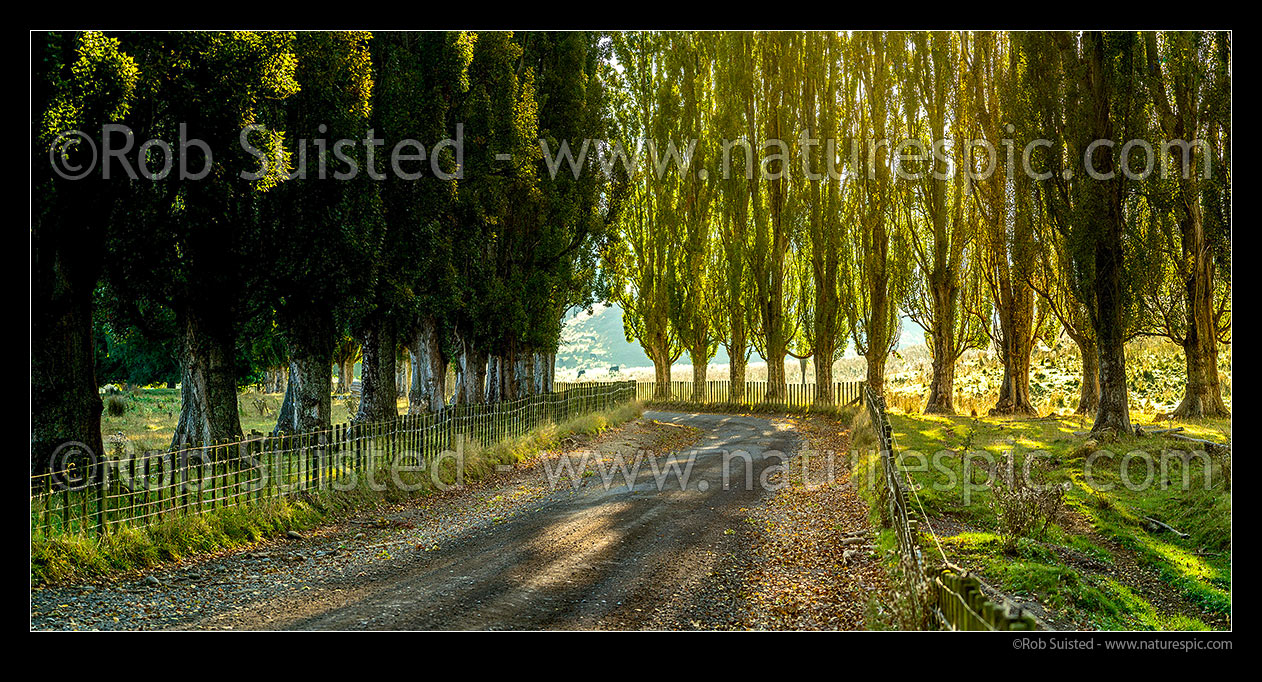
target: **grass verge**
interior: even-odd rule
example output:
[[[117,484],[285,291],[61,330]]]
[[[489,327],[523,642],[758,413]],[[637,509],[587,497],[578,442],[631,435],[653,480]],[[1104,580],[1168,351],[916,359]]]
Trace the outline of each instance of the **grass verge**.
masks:
[[[70,535],[32,540],[30,578],[33,586],[97,578],[150,568],[211,552],[252,544],[264,539],[315,526],[347,513],[383,504],[397,504],[413,498],[428,495],[453,484],[475,482],[495,472],[498,464],[518,465],[562,445],[566,438],[593,436],[638,417],[644,409],[640,403],[628,403],[610,410],[578,417],[560,424],[548,423],[523,436],[486,446],[468,441],[463,448],[463,470],[459,470],[455,458],[437,459],[432,469],[380,474],[373,479],[383,483],[377,490],[361,485],[342,491],[328,490],[314,491],[206,512],[198,515],[177,516],[144,527],[120,529],[99,539]]]

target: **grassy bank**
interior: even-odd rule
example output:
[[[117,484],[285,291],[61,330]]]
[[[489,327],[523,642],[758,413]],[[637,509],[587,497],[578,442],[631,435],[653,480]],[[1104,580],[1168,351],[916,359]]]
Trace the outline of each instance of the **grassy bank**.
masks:
[[[1182,453],[1189,445],[1157,436],[1127,437],[1101,444],[1074,433],[1090,426],[1077,417],[1038,419],[974,418],[892,413],[890,417],[902,466],[918,489],[912,503],[934,529],[948,560],[977,573],[983,580],[1028,606],[1054,627],[1093,629],[1213,629],[1231,627],[1231,505],[1229,457]],[[1048,490],[1063,489],[1063,499],[1046,503],[1045,509],[1024,508],[991,481],[1002,475],[1008,454],[1018,477],[1028,468],[1030,480]],[[1230,420],[1204,420],[1193,422],[1160,422],[1160,426],[1183,426],[1189,435],[1221,442],[1230,440]],[[875,501],[876,456],[859,455],[866,496]],[[865,412],[854,417],[859,449],[876,447]],[[941,560],[938,548],[930,536],[924,535],[925,557]],[[1023,513],[1032,517],[1023,527],[1012,520]],[[1151,417],[1134,415],[1141,424]]]
[[[248,545],[267,538],[315,526],[351,512],[428,495],[453,484],[475,482],[495,472],[498,464],[516,465],[530,461],[543,452],[559,448],[567,438],[589,437],[638,417],[643,407],[637,403],[630,403],[608,411],[581,416],[561,424],[546,424],[523,436],[485,446],[472,441],[465,445],[461,470],[453,459],[440,459],[434,469],[397,472],[397,478],[384,471],[374,479],[384,483],[376,491],[363,484],[347,491],[318,491],[165,520],[142,528],[126,528],[98,540],[76,536],[61,536],[32,542],[30,583],[38,585],[97,578],[144,569],[214,551]]]

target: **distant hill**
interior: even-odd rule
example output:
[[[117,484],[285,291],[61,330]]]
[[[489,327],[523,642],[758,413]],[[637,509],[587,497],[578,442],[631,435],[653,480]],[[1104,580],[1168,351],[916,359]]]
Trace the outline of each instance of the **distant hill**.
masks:
[[[590,315],[584,310],[576,310],[566,319],[556,360],[556,370],[605,370],[614,365],[625,367],[651,365],[650,361],[637,342],[627,343],[623,329],[622,310],[616,304],[608,306],[597,304]]]

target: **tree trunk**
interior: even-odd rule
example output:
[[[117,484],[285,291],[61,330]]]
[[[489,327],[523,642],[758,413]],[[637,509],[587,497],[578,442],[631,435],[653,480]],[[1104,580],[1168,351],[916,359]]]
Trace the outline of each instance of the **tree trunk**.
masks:
[[[1184,344],[1186,370],[1185,395],[1173,412],[1173,416],[1181,418],[1225,417],[1230,415],[1222,399],[1220,381],[1218,376],[1216,338],[1207,344],[1201,343],[1201,338],[1193,338],[1190,333]],[[1206,344],[1212,348],[1204,348]]]
[[[669,350],[663,341],[660,345],[656,344],[650,346],[647,350],[650,358],[654,364],[655,379],[654,392],[653,396],[654,400],[669,400],[671,396],[671,360],[669,356]]]
[[[1218,344],[1214,314],[1213,289],[1213,256],[1205,242],[1198,204],[1191,213],[1192,219],[1183,221],[1195,223],[1184,229],[1185,260],[1192,260],[1191,273],[1185,283],[1188,315],[1186,336],[1183,340],[1186,368],[1185,395],[1172,414],[1180,418],[1225,417],[1230,415],[1222,399],[1221,388],[1217,367]]]
[[[944,414],[951,415],[955,414],[953,403],[953,391],[955,367],[955,363],[942,358],[938,355],[933,358],[932,367],[932,376],[929,395],[924,411],[925,414]]]
[[[1122,300],[1121,267],[1122,249],[1120,215],[1112,215],[1107,223],[1108,233],[1098,238],[1094,254],[1096,273],[1096,293],[1097,315],[1095,319],[1095,333],[1098,345],[1100,400],[1091,434],[1097,435],[1110,431],[1127,435],[1131,430],[1129,413],[1127,380],[1125,366],[1125,348],[1124,305]]]
[[[953,393],[955,366],[954,360],[946,358],[947,352],[936,352],[932,360],[932,377],[928,399],[924,410],[924,414],[944,414],[951,415],[955,414],[953,403]],[[950,346],[938,346],[944,348]]]
[[[396,398],[403,398],[408,397],[409,371],[408,362],[398,361],[395,370],[397,393]],[[398,360],[406,359],[410,354],[405,346],[400,357],[396,356]]]
[[[362,334],[361,395],[356,421],[371,422],[392,419],[398,416],[395,364],[397,350],[396,335],[393,323],[377,315],[366,323]]]
[[[1094,342],[1085,338],[1081,340],[1076,340],[1082,359],[1082,385],[1080,391],[1080,399],[1075,414],[1094,415],[1098,408],[1100,399],[1098,350]]]
[[[465,391],[465,374],[460,364],[457,364],[457,368],[455,373],[453,393],[449,401],[451,405],[464,405],[466,400]]]
[[[498,402],[503,399],[502,390],[501,369],[501,360],[499,356],[495,355],[490,355],[487,360],[486,398],[486,402],[491,403]]]
[[[1099,366],[1100,399],[1092,432],[1093,436],[1108,430],[1125,434],[1131,432],[1126,379],[1124,345],[1120,339],[1111,339],[1102,334],[1098,352]]]
[[[468,404],[480,404],[484,402],[486,392],[485,385],[487,361],[486,354],[479,351],[466,341],[462,341],[463,351],[461,358],[462,372],[464,379],[464,402]]]
[[[289,373],[290,371],[288,367],[283,366],[277,369],[276,378],[276,390],[273,392],[281,393],[286,391],[289,383]]]
[[[543,369],[542,354],[538,352],[531,353],[528,361],[530,364],[530,374],[531,378],[530,385],[531,395],[537,395],[542,393],[543,385]]]
[[[729,307],[729,318],[730,322],[729,333],[730,337],[727,348],[729,356],[729,388],[728,401],[733,404],[743,404],[745,399],[746,355],[748,344],[748,340],[743,317],[744,309],[738,305],[734,304]],[[730,294],[735,296],[737,292]]]
[[[692,362],[692,393],[691,398],[692,402],[700,403],[706,401],[706,386],[708,367],[708,359],[705,354],[708,349],[703,347],[699,349],[694,349],[690,351],[690,355]]]
[[[924,414],[955,414],[953,398],[956,350],[955,328],[957,315],[954,285],[947,283],[941,283],[933,290],[934,320],[934,328],[931,332],[932,374],[929,395],[924,410]],[[947,275],[938,275],[944,279]]]
[[[198,311],[184,310],[179,315],[183,332],[179,354],[181,370],[181,411],[171,444],[176,449],[209,445],[226,440],[239,440],[242,434],[238,410],[234,339],[227,311],[221,311],[208,318]]]
[[[1036,411],[1032,404],[1030,395],[1029,382],[1030,357],[1028,353],[1012,352],[1008,357],[1008,362],[1005,366],[1003,380],[1000,388],[999,397],[995,407],[989,411],[989,415],[1035,415]]]
[[[422,353],[418,327],[411,332],[412,342],[409,346],[410,385],[408,414],[412,415],[425,413],[427,406],[427,396],[426,389],[428,373],[428,365]]]
[[[328,370],[327,358],[306,355],[297,357],[291,361],[291,386],[295,387],[292,430],[297,433],[309,433],[315,431],[325,434],[331,429],[331,374]]]
[[[82,442],[94,457],[103,455],[100,418],[103,406],[98,390],[94,362],[91,287],[76,292],[63,281],[48,289],[32,288],[31,365],[31,472],[48,471],[50,464],[59,471],[65,463],[52,460],[53,456],[71,454],[67,448],[57,453],[59,447],[68,442]]]
[[[1009,292],[1005,306],[999,308],[1001,339],[997,349],[1004,368],[1004,376],[997,403],[988,413],[992,415],[1035,415],[1035,410],[1031,401],[1029,384],[1030,358],[1033,348],[1033,292],[1024,282],[1007,280],[1002,286],[1002,290]]]
[[[866,367],[866,385],[878,396],[884,395],[884,381],[885,367],[888,357],[891,333],[889,321],[890,313],[886,285],[889,276],[885,272],[886,265],[882,259],[874,268],[878,274],[874,276],[870,276],[872,280],[869,284],[869,297],[872,302],[867,323],[866,353],[864,354]],[[873,241],[879,243],[884,253],[886,241],[883,228],[878,228],[875,232]]]
[[[338,392],[345,394],[350,392],[354,380],[353,375],[353,362],[348,360],[338,364]]]
[[[743,343],[738,349],[734,340],[729,348],[730,363],[729,368],[729,402],[733,404],[743,404],[746,400],[745,392],[746,372],[746,349]]]
[[[289,390],[285,393],[288,401],[292,395],[292,414],[282,414],[278,420],[277,430],[296,433],[327,432],[331,429],[332,358],[334,347],[333,320],[329,310],[292,308],[281,311],[278,321],[285,338],[290,361],[289,370]]]
[[[827,339],[821,339],[817,337],[816,348],[812,359],[815,372],[815,395],[812,401],[818,406],[830,406],[834,404],[832,372],[833,358],[835,352],[834,341]]]
[[[866,366],[865,382],[867,387],[871,388],[875,395],[879,396],[883,396],[885,362],[881,361],[876,361],[871,357],[872,353],[869,351],[869,355],[865,356]]]
[[[514,359],[514,376],[516,385],[515,390],[517,398],[522,398],[530,396],[533,380],[533,354],[524,352],[516,352]]]
[[[278,412],[278,416],[276,425],[273,431],[273,435],[292,433],[295,420],[295,386],[294,382],[289,382],[286,386],[281,406]]]
[[[499,380],[501,384],[500,388],[503,400],[510,401],[522,397],[517,393],[518,381],[516,374],[517,368],[517,364],[514,359],[514,353],[511,349],[500,357],[499,363],[500,367]]]
[[[530,375],[529,389],[532,395],[537,395],[542,392],[542,372],[541,355],[537,352],[531,352],[526,362],[529,364],[529,377]]]
[[[554,393],[555,375],[555,369],[556,351],[551,351],[545,355],[546,361],[546,372],[544,380],[544,392],[549,393]]]
[[[551,354],[543,351],[535,353],[535,393],[539,395],[550,392],[551,362]]]
[[[436,322],[430,318],[419,322],[414,332],[415,338],[412,345],[417,351],[416,367],[413,376],[413,391],[411,395],[409,412],[417,413],[441,411],[445,405],[446,374],[447,358],[443,352]]]
[[[767,391],[766,400],[770,403],[785,403],[785,394],[789,393],[789,379],[785,373],[785,356],[790,354],[785,351],[784,342],[780,341],[772,341],[770,337],[766,344],[776,343],[776,349],[771,349],[767,358]]]

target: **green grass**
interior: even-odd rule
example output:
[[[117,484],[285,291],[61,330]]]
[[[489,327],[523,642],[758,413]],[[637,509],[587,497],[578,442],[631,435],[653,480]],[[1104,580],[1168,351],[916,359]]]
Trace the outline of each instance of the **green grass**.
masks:
[[[178,516],[139,528],[123,528],[97,539],[77,535],[58,535],[48,538],[34,538],[31,548],[31,585],[45,585],[146,569],[201,554],[250,544],[291,531],[313,527],[343,514],[383,504],[396,504],[438,490],[431,477],[433,471],[400,471],[398,486],[391,475],[380,474],[374,478],[386,485],[379,491],[361,485],[346,491],[320,490],[184,516]],[[437,478],[444,484],[475,482],[493,473],[497,464],[520,464],[560,445],[565,437],[595,435],[638,417],[644,408],[638,403],[628,403],[603,412],[580,416],[561,424],[548,423],[523,436],[485,447],[473,441],[465,444],[463,471],[456,471],[455,459],[438,460]]]
[[[1051,464],[1045,481],[1069,485],[1065,506],[1086,518],[1101,537],[1133,552],[1136,561],[1153,569],[1170,588],[1209,613],[1230,614],[1231,504],[1221,461],[1202,458],[1163,457],[1161,452],[1187,446],[1158,436],[1120,438],[1112,442],[1087,447],[1086,438],[1072,433],[1091,427],[1076,417],[1048,420],[1022,420],[891,413],[890,417],[902,465],[918,488],[912,507],[922,503],[930,521],[937,519],[975,529],[942,539],[948,557],[1015,595],[1035,598],[1052,610],[1062,610],[1105,629],[1205,629],[1203,621],[1162,612],[1134,590],[1098,571],[1083,572],[1062,558],[1078,554],[1106,565],[1116,563],[1112,552],[1090,534],[1054,523],[1005,550],[989,500],[988,475],[980,466],[966,466],[965,451],[997,461],[1011,451],[1019,467],[1031,455]],[[1175,422],[1191,435],[1222,441],[1230,437],[1230,420]],[[856,479],[865,482],[879,474],[875,454],[859,455]],[[1189,539],[1150,529],[1144,517],[1151,516],[1189,534]],[[856,447],[876,442],[862,413],[851,424],[869,434],[856,437]],[[876,488],[864,484],[862,493],[875,502]],[[938,553],[926,535],[927,557]],[[1151,483],[1142,486],[1149,466],[1153,472]],[[880,514],[873,503],[874,522]]]

